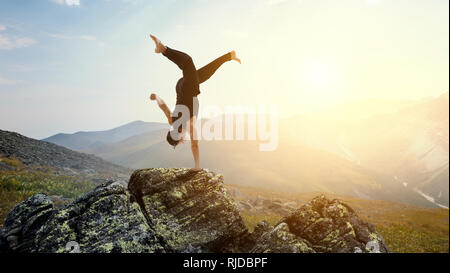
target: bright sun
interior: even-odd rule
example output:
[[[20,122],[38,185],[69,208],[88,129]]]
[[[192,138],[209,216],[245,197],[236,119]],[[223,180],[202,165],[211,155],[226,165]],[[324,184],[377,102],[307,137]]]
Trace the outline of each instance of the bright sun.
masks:
[[[335,74],[331,68],[330,65],[325,62],[319,61],[312,61],[305,64],[301,66],[300,73],[301,85],[304,93],[308,93],[310,97],[317,97],[322,98],[322,97],[330,95],[334,87],[335,83]]]
[[[331,84],[333,80],[333,74],[328,64],[321,62],[317,61],[309,64],[305,66],[302,72],[303,73],[303,77],[307,84],[313,91],[326,92],[331,88]]]

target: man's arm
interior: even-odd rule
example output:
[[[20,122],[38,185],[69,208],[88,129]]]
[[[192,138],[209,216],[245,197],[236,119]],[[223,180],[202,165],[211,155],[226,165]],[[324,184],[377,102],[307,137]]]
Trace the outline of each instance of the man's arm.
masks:
[[[194,119],[193,116],[190,120],[190,130],[191,148],[194,160],[195,166],[193,169],[196,170],[200,170],[200,166],[199,161],[200,160],[199,149],[196,131],[195,128]]]
[[[156,100],[159,107],[164,113],[166,116],[170,125],[173,123],[170,110],[163,100],[158,96],[156,94],[152,93],[150,96],[151,101],[152,100]]]

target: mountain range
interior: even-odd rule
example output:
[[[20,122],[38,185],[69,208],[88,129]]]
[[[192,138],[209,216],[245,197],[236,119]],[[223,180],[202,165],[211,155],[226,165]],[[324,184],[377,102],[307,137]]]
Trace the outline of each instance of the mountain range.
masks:
[[[135,121],[119,127],[103,131],[80,131],[72,134],[60,133],[41,140],[66,147],[73,150],[80,151],[120,141],[132,136],[153,131],[167,128],[168,126],[165,124],[154,122]]]
[[[448,162],[448,111],[449,107],[448,92],[437,98],[429,98],[419,101],[390,101],[372,100],[352,102],[320,113],[297,116],[279,121],[279,148],[272,152],[259,152],[257,141],[200,141],[201,166],[224,174],[227,180],[233,184],[290,192],[325,192],[362,198],[392,200],[421,206],[436,207],[449,207]],[[54,136],[45,140],[69,147],[75,147],[84,152],[93,154],[111,162],[134,169],[152,167],[192,167],[192,157],[189,144],[179,145],[174,151],[165,141],[167,125],[155,123],[134,122],[105,132],[90,132]],[[78,144],[85,142],[86,135],[97,136],[89,138],[90,144],[82,145]],[[111,134],[122,130],[127,133]],[[246,176],[238,175],[245,170]]]

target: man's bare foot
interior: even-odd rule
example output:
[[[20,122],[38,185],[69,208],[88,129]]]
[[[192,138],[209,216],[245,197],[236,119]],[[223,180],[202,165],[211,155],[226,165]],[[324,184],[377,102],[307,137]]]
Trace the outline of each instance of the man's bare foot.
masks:
[[[155,53],[165,53],[166,49],[167,49],[165,45],[161,43],[161,42],[158,38],[151,34],[150,35],[151,39],[154,41],[155,45]]]
[[[193,167],[195,168],[191,168],[189,171],[193,172],[197,172],[202,170],[202,168],[198,167]]]
[[[231,52],[231,59],[236,61],[240,63],[241,65],[241,60],[236,56],[236,52],[234,50],[232,51]]]

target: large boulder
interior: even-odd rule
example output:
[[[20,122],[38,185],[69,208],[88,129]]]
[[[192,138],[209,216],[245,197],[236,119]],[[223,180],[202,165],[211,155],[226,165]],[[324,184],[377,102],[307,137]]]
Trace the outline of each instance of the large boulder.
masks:
[[[206,170],[196,172],[183,169],[148,169],[134,172],[131,177],[129,184],[129,188],[136,198],[155,231],[162,236],[170,250],[176,252],[233,252],[237,251],[236,239],[245,236],[248,231],[234,203],[227,195],[223,183],[223,176]]]
[[[329,200],[322,196],[314,199],[283,219],[274,227],[265,222],[261,222],[252,233],[249,232],[235,204],[227,195],[223,185],[223,177],[208,170],[195,172],[184,169],[148,169],[135,171],[128,182],[112,182],[105,183],[66,206],[59,209],[55,208],[50,198],[41,194],[33,196],[18,205],[9,213],[0,231],[0,252],[81,252],[85,253],[142,252],[213,252],[217,253],[232,252],[269,252],[288,253],[331,252],[388,252],[382,237],[377,233],[372,225],[362,221],[351,208],[337,200]]]

